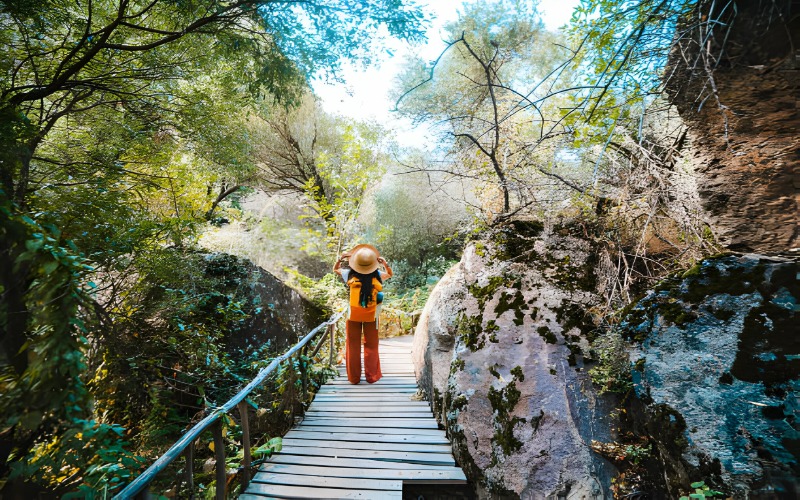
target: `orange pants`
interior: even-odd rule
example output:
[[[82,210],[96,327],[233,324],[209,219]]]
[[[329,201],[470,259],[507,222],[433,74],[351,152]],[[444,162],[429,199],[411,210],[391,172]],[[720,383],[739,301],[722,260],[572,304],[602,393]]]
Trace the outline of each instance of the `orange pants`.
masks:
[[[359,384],[361,376],[361,342],[362,330],[364,335],[364,368],[366,380],[370,384],[378,381],[382,376],[378,348],[378,332],[376,322],[357,322],[347,320],[346,325],[346,344],[345,351],[347,379],[353,384]]]

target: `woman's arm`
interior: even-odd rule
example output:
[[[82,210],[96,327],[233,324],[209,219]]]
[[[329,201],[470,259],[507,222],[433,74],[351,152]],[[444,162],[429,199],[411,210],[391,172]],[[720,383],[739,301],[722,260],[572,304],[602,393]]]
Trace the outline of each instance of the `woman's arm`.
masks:
[[[342,272],[341,270],[341,266],[345,259],[346,259],[350,257],[350,252],[343,252],[336,261],[333,267],[333,272],[341,276]]]
[[[380,264],[385,268],[385,272],[382,272],[382,279],[387,279],[392,277],[393,273],[390,267],[387,262],[383,257],[379,257],[377,260],[379,264]]]

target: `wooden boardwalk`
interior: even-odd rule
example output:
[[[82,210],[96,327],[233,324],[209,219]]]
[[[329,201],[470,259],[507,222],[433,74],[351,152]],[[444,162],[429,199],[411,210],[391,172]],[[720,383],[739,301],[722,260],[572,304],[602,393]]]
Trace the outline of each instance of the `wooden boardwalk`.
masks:
[[[417,389],[411,358],[411,336],[381,339],[379,348],[383,378],[375,384],[362,383],[354,386],[347,381],[343,366],[339,366],[339,376],[321,388],[301,423],[284,436],[282,451],[261,467],[241,499],[260,500],[267,498],[330,498],[401,499],[403,482],[451,484],[462,484],[466,482],[463,471],[455,465],[449,441],[434,419],[428,403],[414,399]]]

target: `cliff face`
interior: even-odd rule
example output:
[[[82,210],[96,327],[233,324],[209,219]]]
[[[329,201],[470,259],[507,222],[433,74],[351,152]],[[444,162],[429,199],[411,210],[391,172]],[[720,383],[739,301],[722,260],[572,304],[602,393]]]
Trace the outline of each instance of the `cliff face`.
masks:
[[[614,467],[588,448],[592,440],[607,441],[613,439],[609,415],[613,407],[596,393],[584,369],[583,355],[588,349],[588,334],[594,327],[587,311],[600,302],[596,290],[595,265],[589,244],[562,228],[560,232],[530,223],[520,223],[497,236],[493,242],[474,242],[467,247],[461,262],[442,279],[425,308],[416,331],[414,347],[415,365],[421,385],[431,400],[436,415],[453,440],[454,455],[484,496],[499,495],[532,498],[566,494],[589,497],[608,496]]]
[[[671,56],[667,91],[689,129],[689,150],[683,153],[690,158],[698,177],[699,194],[709,215],[709,221],[721,243],[732,250],[768,253],[781,252],[800,247],[797,219],[800,187],[800,59],[800,21],[795,12],[792,20],[790,2],[739,2],[736,8],[711,2],[699,2],[703,18],[719,20],[704,34],[681,37]],[[695,40],[708,40],[700,47]]]

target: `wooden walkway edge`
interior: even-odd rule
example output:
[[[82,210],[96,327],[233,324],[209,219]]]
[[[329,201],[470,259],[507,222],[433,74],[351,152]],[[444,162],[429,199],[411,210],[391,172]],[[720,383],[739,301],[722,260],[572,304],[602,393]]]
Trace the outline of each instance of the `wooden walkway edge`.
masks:
[[[350,384],[345,377],[343,365],[339,367],[339,376],[322,387],[307,411],[304,420],[284,437],[282,450],[261,467],[240,500],[262,500],[266,498],[401,499],[403,483],[465,484],[465,474],[455,463],[447,436],[438,427],[427,402],[414,399],[417,389],[411,359],[412,336],[381,339],[379,348],[383,378],[375,384]]]

